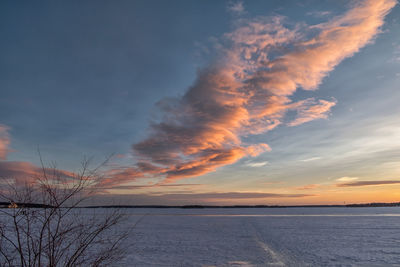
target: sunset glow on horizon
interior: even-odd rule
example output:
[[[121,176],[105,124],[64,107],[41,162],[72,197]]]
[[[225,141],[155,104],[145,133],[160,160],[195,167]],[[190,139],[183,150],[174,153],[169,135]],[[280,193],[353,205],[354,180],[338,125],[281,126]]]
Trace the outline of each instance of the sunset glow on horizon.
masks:
[[[296,3],[289,1],[152,1],[96,1],[96,9],[90,3],[50,2],[45,5],[19,4],[9,1],[1,2],[1,30],[3,37],[0,49],[2,55],[0,81],[0,184],[6,185],[11,177],[20,182],[28,181],[42,172],[38,148],[45,162],[56,162],[61,176],[71,177],[84,155],[93,156],[95,165],[109,155],[113,155],[101,171],[104,178],[95,187],[101,191],[90,204],[173,205],[201,204],[212,205],[284,205],[400,202],[400,29],[400,10],[396,0],[304,1]]]

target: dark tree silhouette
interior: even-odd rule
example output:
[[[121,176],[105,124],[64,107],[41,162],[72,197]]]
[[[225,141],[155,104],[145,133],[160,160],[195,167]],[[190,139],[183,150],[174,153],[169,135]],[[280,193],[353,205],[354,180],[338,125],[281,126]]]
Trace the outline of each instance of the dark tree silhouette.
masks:
[[[96,185],[102,177],[97,174],[98,168],[89,170],[89,160],[84,160],[80,173],[67,173],[58,169],[54,166],[50,168],[45,168],[42,161],[42,173],[22,183],[20,179],[3,179],[6,183],[0,187],[0,194],[1,200],[11,204],[9,208],[0,208],[0,266],[106,266],[119,260],[124,254],[121,244],[127,233],[115,227],[125,218],[119,210],[84,209],[78,206],[96,192]]]

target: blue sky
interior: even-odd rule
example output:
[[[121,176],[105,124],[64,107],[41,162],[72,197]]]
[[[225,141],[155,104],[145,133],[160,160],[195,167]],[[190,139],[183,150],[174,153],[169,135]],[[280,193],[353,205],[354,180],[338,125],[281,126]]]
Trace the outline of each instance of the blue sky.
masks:
[[[134,168],[135,172],[131,178],[127,177],[117,185],[140,185],[161,182],[184,184],[179,189],[191,204],[190,195],[211,193],[243,192],[285,194],[306,194],[311,197],[246,198],[244,203],[304,203],[325,202],[334,203],[345,197],[354,202],[380,200],[376,196],[392,190],[396,184],[368,187],[338,188],[337,183],[345,181],[399,181],[400,167],[400,104],[400,47],[399,6],[390,7],[385,14],[376,19],[384,21],[383,27],[378,25],[365,44],[357,45],[354,51],[342,52],[331,69],[324,72],[318,84],[309,90],[303,90],[301,85],[309,84],[310,80],[301,82],[290,96],[290,103],[299,105],[288,108],[279,125],[272,129],[253,133],[247,128],[228,125],[240,140],[240,146],[232,141],[223,141],[218,148],[240,153],[234,159],[216,164],[210,162],[194,175],[187,175],[176,168],[194,160],[202,160],[210,148],[200,148],[180,143],[172,150],[182,149],[183,156],[171,163],[155,158],[155,154],[173,152],[142,148],[150,140],[159,145],[151,135],[159,128],[151,126],[160,122],[169,123],[170,116],[185,112],[182,108],[172,113],[164,110],[163,103],[174,108],[187,105],[191,88],[200,88],[193,94],[207,104],[207,90],[195,82],[209,79],[201,76],[203,71],[226,71],[226,53],[235,53],[239,36],[228,37],[253,23],[260,23],[265,27],[282,27],[285,40],[268,51],[271,60],[287,55],[286,51],[302,49],[298,43],[313,39],[316,30],[311,25],[334,24],[335,18],[348,15],[350,11],[372,3],[368,1],[246,1],[105,1],[57,2],[1,1],[0,30],[2,37],[0,48],[0,123],[8,141],[4,162],[29,162],[38,166],[38,146],[46,161],[55,160],[61,169],[76,170],[83,155],[93,156],[99,161],[113,153],[120,156],[112,161],[119,169]],[[139,195],[147,196],[179,191],[171,186],[156,186],[149,189],[109,191],[114,194]],[[139,177],[137,162],[145,162],[163,170],[156,174],[153,170]],[[252,153],[249,149],[260,144],[268,144],[269,149]],[[213,203],[238,201],[224,196],[219,200],[209,200]],[[390,193],[384,201],[394,201],[400,197]],[[289,126],[296,118],[305,119],[304,123]],[[317,114],[312,113],[312,106],[325,109]],[[190,121],[194,130],[205,125]],[[251,64],[245,67],[247,72],[255,71]],[[251,127],[258,130],[260,126],[252,121]],[[278,38],[277,33],[270,31],[271,36]],[[200,155],[192,149],[203,149]],[[269,22],[278,17],[280,22]],[[171,133],[164,130],[155,134]],[[314,99],[301,104],[304,99]],[[200,117],[190,116],[194,121]]]

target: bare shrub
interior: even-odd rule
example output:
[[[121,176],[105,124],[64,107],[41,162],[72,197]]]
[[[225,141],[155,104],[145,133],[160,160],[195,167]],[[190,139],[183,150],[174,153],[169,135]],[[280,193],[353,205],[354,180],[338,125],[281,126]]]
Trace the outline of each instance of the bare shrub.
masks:
[[[70,173],[60,170],[55,167],[47,168],[42,165],[42,172],[33,179],[21,181],[21,179],[2,179],[8,183],[1,186],[0,191],[1,200],[11,204],[11,208],[0,208],[0,266],[107,266],[123,257],[124,251],[121,247],[121,243],[127,234],[118,229],[117,225],[123,220],[124,216],[116,209],[109,211],[79,208],[80,204],[94,193],[100,178],[97,174],[97,169],[89,170],[89,160],[84,160],[80,173]]]

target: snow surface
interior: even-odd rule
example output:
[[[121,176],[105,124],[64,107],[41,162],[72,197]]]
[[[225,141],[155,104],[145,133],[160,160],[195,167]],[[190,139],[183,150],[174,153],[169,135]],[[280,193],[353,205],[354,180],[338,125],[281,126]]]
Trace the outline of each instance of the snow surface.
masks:
[[[246,209],[122,209],[129,216],[120,229],[130,229],[130,234],[125,244],[129,251],[127,256],[114,266],[400,266],[400,208],[386,207],[384,208],[288,208],[270,209],[266,208]]]

